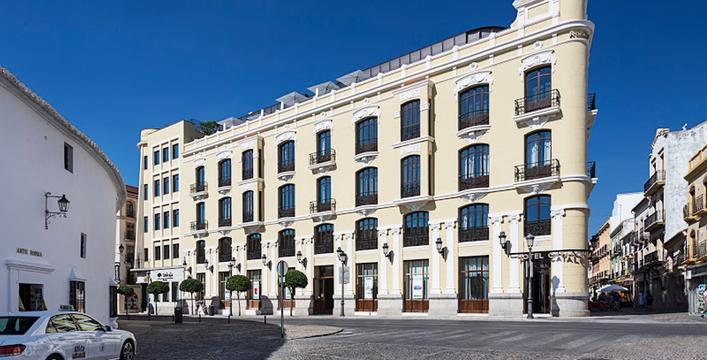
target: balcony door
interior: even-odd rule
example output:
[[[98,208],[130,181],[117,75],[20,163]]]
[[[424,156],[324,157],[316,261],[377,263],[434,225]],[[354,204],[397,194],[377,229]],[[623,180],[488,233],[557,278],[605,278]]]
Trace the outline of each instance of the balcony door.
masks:
[[[205,168],[202,166],[200,166],[195,169],[196,189],[196,191],[203,191],[203,190],[205,183]]]
[[[541,130],[527,135],[525,141],[525,180],[529,180],[549,176],[552,174],[552,145],[551,132],[548,130]]]
[[[323,130],[316,134],[317,140],[317,163],[326,161],[330,160],[331,152],[331,141],[330,137],[331,133],[330,130]]]
[[[377,298],[378,284],[377,263],[360,263],[356,265],[356,303],[355,307],[356,311],[375,312],[377,311]]]
[[[526,72],[525,79],[525,107],[527,112],[549,107],[551,104],[551,92],[552,88],[551,73],[551,66],[543,66]]]
[[[314,285],[313,314],[315,315],[332,315],[334,304],[333,298],[334,290],[334,268],[331,264],[326,266],[315,266],[315,273]]]
[[[428,259],[423,260],[413,260],[404,262],[404,269],[405,273],[404,280],[404,295],[403,312],[427,312],[429,308],[428,291]]]
[[[331,210],[331,179],[329,176],[325,176],[317,179],[317,212]]]

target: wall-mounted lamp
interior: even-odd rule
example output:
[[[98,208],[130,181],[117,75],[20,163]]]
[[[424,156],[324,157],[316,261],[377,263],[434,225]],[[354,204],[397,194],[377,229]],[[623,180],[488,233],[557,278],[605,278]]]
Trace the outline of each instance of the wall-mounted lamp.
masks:
[[[444,253],[444,249],[442,240],[439,236],[435,242],[436,248],[436,250],[439,252],[437,253],[443,254]]]
[[[70,202],[63,193],[62,196],[53,195],[48,191],[45,195],[45,229],[48,229],[49,221],[52,218],[56,216],[64,217],[65,219],[69,208]],[[49,200],[50,198],[54,199],[58,199],[58,207],[59,211],[49,211]]]
[[[296,258],[299,264],[300,262],[300,265],[303,261],[302,258],[302,254],[300,250],[298,250],[296,254]]]
[[[507,255],[509,254],[511,249],[510,248],[511,244],[510,243],[507,239],[506,235],[504,231],[500,231],[499,236],[499,241],[500,245],[506,254]]]
[[[347,263],[348,255],[340,248],[342,247],[338,247],[336,251],[338,259],[345,265]]]
[[[389,250],[389,246],[388,246],[387,242],[382,245],[382,247],[383,255],[387,258],[391,258],[393,253]]]
[[[270,261],[267,258],[265,254],[263,254],[261,258],[262,260],[263,265],[268,267],[269,269],[270,265]]]

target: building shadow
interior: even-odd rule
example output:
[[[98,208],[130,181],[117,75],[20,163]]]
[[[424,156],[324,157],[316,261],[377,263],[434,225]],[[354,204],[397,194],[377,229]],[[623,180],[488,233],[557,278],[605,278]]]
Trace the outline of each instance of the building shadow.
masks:
[[[556,298],[556,292],[560,282],[559,278],[557,276],[553,276],[551,280],[552,289],[551,300],[551,315],[554,317],[559,317],[560,315],[560,310],[559,305]]]

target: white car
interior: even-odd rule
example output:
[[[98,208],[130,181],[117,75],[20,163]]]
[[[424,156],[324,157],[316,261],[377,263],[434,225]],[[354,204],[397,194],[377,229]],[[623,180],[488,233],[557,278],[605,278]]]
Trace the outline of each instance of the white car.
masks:
[[[0,313],[0,359],[8,358],[13,360],[20,359],[58,360],[81,359],[111,359],[132,360],[136,352],[136,341],[134,335],[127,331],[112,329],[83,313],[71,311],[29,311],[31,312]]]

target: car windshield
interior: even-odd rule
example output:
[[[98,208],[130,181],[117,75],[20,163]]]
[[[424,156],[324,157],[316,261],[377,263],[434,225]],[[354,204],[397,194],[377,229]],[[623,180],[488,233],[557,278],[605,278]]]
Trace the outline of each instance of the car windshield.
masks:
[[[23,316],[19,317],[9,316],[0,316],[0,336],[5,335],[22,335],[26,333],[33,324],[37,321],[38,317],[29,317]]]

